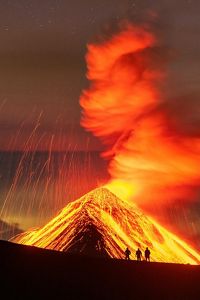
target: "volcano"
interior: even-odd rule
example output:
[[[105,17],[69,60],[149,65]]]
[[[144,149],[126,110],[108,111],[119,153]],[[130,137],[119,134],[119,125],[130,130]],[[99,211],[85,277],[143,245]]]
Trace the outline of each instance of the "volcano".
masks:
[[[200,255],[191,247],[185,242],[172,233],[167,230],[151,218],[147,216],[136,206],[120,199],[106,188],[102,187],[92,191],[73,202],[68,204],[59,214],[43,227],[33,230],[25,232],[14,237],[10,241],[17,243],[72,253],[94,256],[117,258],[124,258],[124,251],[128,246],[131,251],[130,259],[135,259],[135,251],[139,246],[143,252],[146,247],[151,248],[151,261],[181,263],[200,264]]]

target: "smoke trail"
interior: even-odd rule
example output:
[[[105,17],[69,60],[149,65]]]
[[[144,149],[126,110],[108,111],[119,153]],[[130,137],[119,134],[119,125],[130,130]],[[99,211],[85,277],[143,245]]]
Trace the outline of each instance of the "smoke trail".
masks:
[[[132,198],[140,204],[152,205],[152,201],[173,200],[182,197],[187,197],[192,190],[190,186],[197,185],[200,178],[199,168],[197,162],[200,157],[200,144],[199,139],[179,135],[173,130],[169,119],[162,105],[162,95],[159,91],[159,82],[162,78],[162,73],[157,62],[152,54],[158,45],[156,38],[153,33],[143,27],[129,24],[112,36],[109,40],[94,44],[89,44],[86,58],[88,70],[87,77],[90,82],[90,87],[82,92],[80,99],[80,104],[83,110],[81,124],[88,130],[101,139],[106,149],[102,155],[110,159],[109,170],[112,180],[109,186],[112,191],[118,191],[120,184],[127,192],[128,197]]]

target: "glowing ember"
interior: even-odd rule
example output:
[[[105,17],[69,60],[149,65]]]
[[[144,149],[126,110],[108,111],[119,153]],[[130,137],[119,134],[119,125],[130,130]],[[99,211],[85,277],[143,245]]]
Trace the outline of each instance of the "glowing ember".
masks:
[[[119,199],[106,188],[99,188],[87,194],[74,202],[67,205],[56,217],[43,227],[39,229],[24,233],[12,239],[12,241],[23,244],[69,252],[83,253],[88,254],[87,251],[91,251],[91,241],[93,241],[92,247],[94,252],[103,254],[115,258],[124,258],[124,251],[127,246],[131,249],[132,253],[131,258],[135,260],[135,251],[139,246],[143,251],[147,246],[151,249],[152,257],[152,261],[167,262],[198,264],[200,261],[200,256],[190,247],[184,242],[174,235],[162,227],[152,219],[145,216],[139,208]]]
[[[199,183],[200,175],[198,163],[200,156],[200,143],[199,139],[178,135],[172,128],[169,118],[164,112],[163,100],[158,87],[163,77],[159,69],[161,64],[160,53],[156,55],[158,47],[156,39],[153,34],[146,29],[130,25],[126,25],[120,32],[112,36],[110,40],[95,44],[88,45],[87,61],[88,71],[87,76],[90,81],[90,87],[81,94],[80,103],[83,109],[82,125],[102,140],[107,149],[103,155],[110,158],[109,172],[112,179],[109,188],[120,196],[122,188],[118,189],[118,182],[124,182],[124,189],[127,185],[127,196],[146,208],[153,205],[153,201],[173,200],[183,198],[188,198],[191,187]]]

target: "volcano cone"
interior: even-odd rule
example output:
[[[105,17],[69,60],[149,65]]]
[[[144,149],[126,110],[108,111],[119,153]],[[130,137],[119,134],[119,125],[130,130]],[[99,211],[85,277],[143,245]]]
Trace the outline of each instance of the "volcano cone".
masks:
[[[145,215],[136,205],[128,203],[118,198],[106,188],[97,188],[75,201],[67,205],[59,214],[43,227],[35,230],[29,231],[14,237],[11,241],[18,243],[56,250],[93,256],[101,256],[115,258],[124,258],[124,251],[128,246],[131,251],[130,259],[135,259],[135,252],[138,247],[144,252],[145,248],[149,247],[151,251],[151,260],[161,262],[187,263],[192,264],[199,264],[200,260],[200,255],[191,247],[185,242],[161,226],[154,220]]]

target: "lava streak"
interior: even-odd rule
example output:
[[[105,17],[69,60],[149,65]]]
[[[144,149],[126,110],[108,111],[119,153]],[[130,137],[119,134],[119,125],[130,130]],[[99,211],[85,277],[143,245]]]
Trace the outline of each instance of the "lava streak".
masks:
[[[163,78],[158,61],[158,56],[155,55],[158,43],[153,33],[142,27],[137,27],[129,24],[122,28],[119,33],[113,35],[109,40],[94,44],[89,44],[86,58],[88,70],[87,76],[90,81],[90,87],[81,94],[80,103],[83,109],[82,124],[86,129],[101,139],[106,148],[103,156],[110,159],[109,170],[112,180],[108,186],[114,193],[118,193],[118,185],[115,181],[125,182],[129,186],[128,197],[131,198],[134,194],[134,200],[143,205],[152,205],[152,201],[158,201],[188,196],[190,191],[189,186],[197,184],[200,178],[198,163],[200,156],[200,144],[199,139],[179,135],[172,128],[169,118],[162,107],[163,99],[162,95],[159,91],[159,86]]]
[[[151,260],[161,262],[188,263],[195,265],[200,263],[200,255],[183,241],[165,229],[153,220],[143,214],[143,213],[136,205],[127,203],[117,197],[105,188],[99,188],[92,191],[73,202],[68,204],[60,213],[43,227],[30,231],[28,231],[13,238],[11,241],[22,244],[61,251],[96,256],[118,258],[124,258],[124,251],[127,246],[131,249],[132,254],[130,259],[135,259],[135,251],[139,246],[143,250],[148,245],[151,249]]]

